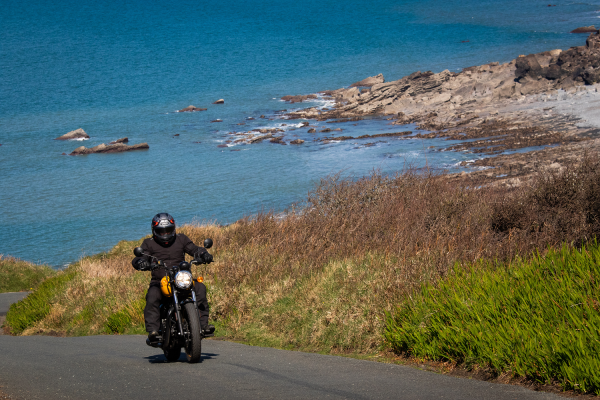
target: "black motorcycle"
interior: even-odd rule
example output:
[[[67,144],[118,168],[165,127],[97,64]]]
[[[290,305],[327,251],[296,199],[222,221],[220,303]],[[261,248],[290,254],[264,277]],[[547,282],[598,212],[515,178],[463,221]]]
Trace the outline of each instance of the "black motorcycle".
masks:
[[[202,332],[200,324],[198,306],[193,288],[195,279],[193,278],[190,263],[183,261],[177,266],[169,267],[155,257],[145,253],[141,247],[134,248],[135,257],[145,256],[151,258],[151,270],[164,269],[166,274],[161,281],[161,290],[163,294],[163,300],[160,306],[160,314],[161,324],[159,332],[160,338],[158,342],[152,342],[147,338],[146,343],[150,346],[163,349],[164,354],[168,361],[175,361],[179,359],[183,346],[189,363],[196,363],[201,361],[201,342],[204,337],[215,336],[211,333]],[[203,246],[207,249],[213,246],[213,239],[206,239]],[[191,264],[205,264],[204,260],[194,259]]]

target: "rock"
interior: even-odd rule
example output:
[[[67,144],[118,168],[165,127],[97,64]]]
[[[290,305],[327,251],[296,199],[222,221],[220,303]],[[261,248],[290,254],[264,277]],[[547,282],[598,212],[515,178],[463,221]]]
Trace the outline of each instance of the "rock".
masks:
[[[220,99],[216,101],[211,104],[224,104],[224,99]]]
[[[305,121],[301,123],[301,125],[302,127],[309,126],[309,122]]]
[[[236,124],[238,125],[245,125],[245,123],[241,122],[241,123]]]
[[[206,108],[198,108],[192,105],[191,105],[187,107],[178,111],[179,112],[190,112],[205,111],[208,109]]]
[[[127,143],[128,143],[128,138],[126,137],[118,139],[115,141],[113,141],[108,144]]]
[[[353,83],[350,87],[371,87],[376,84],[384,83],[385,81],[383,74],[378,74],[378,75],[366,78],[358,82]]]
[[[218,148],[225,148],[230,147],[226,144],[221,144],[216,147]]]
[[[216,120],[209,121],[212,123],[224,122],[220,119],[216,119]]]
[[[110,153],[125,152],[135,150],[144,150],[149,148],[148,144],[144,143],[133,145],[129,145],[122,143],[111,144],[107,145],[105,143],[89,148],[84,147],[86,146],[81,146],[75,149],[70,155],[81,155],[99,153]]]
[[[180,134],[177,134],[173,135],[173,137],[177,137],[181,135]]]
[[[304,142],[304,140],[300,139],[297,139],[290,141],[290,144],[297,145],[303,144]]]
[[[274,137],[270,139],[270,142],[273,143],[281,144],[285,144],[285,142],[283,142],[283,137]]]
[[[528,76],[535,79],[542,74],[542,69],[534,54],[529,55],[524,57],[517,58],[516,63],[516,67],[515,76],[518,81],[526,76]]]
[[[308,131],[308,133],[316,133],[316,129],[312,128],[311,127]]]
[[[270,132],[269,134],[262,136],[252,138],[247,141],[251,144],[258,143],[264,140],[273,138],[273,136]]]
[[[66,155],[68,154],[64,152],[60,155]]]
[[[558,57],[562,52],[562,50],[560,49],[554,49],[549,52],[552,57]]]
[[[90,138],[88,134],[81,128],[74,130],[67,133],[57,138],[54,139],[56,140],[86,140]]]
[[[319,131],[319,132],[324,133],[330,132],[333,131],[329,128],[325,128],[325,129]]]
[[[319,97],[315,94],[310,94],[308,95],[300,95],[292,96],[290,95],[284,96],[280,99],[287,102],[292,103],[302,102],[311,99],[316,99]]]
[[[597,30],[594,25],[589,26],[579,27],[571,31],[570,33],[596,33],[598,32],[598,28]]]

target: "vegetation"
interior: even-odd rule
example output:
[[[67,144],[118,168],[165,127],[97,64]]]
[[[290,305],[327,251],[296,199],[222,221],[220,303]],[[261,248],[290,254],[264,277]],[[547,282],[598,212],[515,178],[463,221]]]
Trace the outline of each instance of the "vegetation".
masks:
[[[36,287],[47,278],[55,274],[54,270],[47,266],[40,266],[11,257],[4,257],[0,254],[0,293],[9,292],[15,292],[31,290]]]
[[[517,260],[513,263],[494,267],[482,262],[469,269],[457,268],[451,277],[434,286],[426,283],[418,295],[405,299],[394,315],[388,315],[385,337],[395,351],[421,358],[450,361],[472,367],[486,368],[496,375],[505,374],[528,377],[543,384],[558,382],[566,389],[600,392],[600,246],[596,243],[587,248],[552,250],[544,257],[538,255],[529,260]]]
[[[506,262],[516,270],[528,263],[510,262],[539,249],[586,242],[598,234],[600,217],[599,162],[587,158],[581,165],[558,174],[547,173],[531,184],[512,190],[489,186],[475,188],[468,180],[411,171],[393,176],[377,174],[356,180],[333,176],[321,181],[302,203],[296,205],[283,217],[270,213],[262,213],[227,226],[205,225],[180,227],[194,242],[201,243],[206,236],[213,238],[215,263],[196,268],[196,273],[204,276],[208,288],[211,317],[221,335],[255,344],[333,353],[375,353],[385,345],[383,334],[386,324],[386,313],[395,313],[398,305],[408,306],[407,299],[427,287],[433,287],[461,275],[461,269],[468,268],[465,274],[492,270]],[[73,335],[108,333],[142,333],[144,297],[149,275],[132,270],[130,261],[137,242],[120,242],[111,252],[80,260],[65,272],[70,278],[48,298],[49,311],[40,318],[32,318],[17,328],[12,321],[19,305],[9,312],[8,319],[15,332],[26,334],[55,331]],[[455,356],[451,359],[472,363],[470,358]],[[396,351],[409,351],[394,344]],[[515,374],[530,373],[520,369]]]

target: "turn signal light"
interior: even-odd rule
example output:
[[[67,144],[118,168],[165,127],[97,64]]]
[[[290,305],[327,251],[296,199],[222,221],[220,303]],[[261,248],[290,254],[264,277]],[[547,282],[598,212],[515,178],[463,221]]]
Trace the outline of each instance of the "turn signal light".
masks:
[[[197,280],[199,283],[202,283],[204,279],[202,278],[204,277],[198,277]]]

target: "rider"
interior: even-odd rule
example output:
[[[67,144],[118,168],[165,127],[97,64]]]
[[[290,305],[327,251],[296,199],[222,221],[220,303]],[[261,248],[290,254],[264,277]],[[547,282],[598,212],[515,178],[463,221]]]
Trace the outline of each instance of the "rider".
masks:
[[[151,227],[153,236],[144,240],[141,246],[145,253],[162,261],[169,267],[174,266],[185,260],[185,253],[191,255],[197,260],[210,263],[213,258],[204,247],[197,246],[184,234],[176,234],[175,220],[169,213],[159,213],[154,216]],[[146,306],[144,310],[145,325],[151,343],[159,340],[160,313],[159,307],[163,297],[160,284],[161,280],[166,274],[165,269],[154,269],[152,273],[150,284],[146,297]],[[200,316],[201,329],[207,334],[213,334],[215,327],[208,324],[209,308],[206,296],[206,288],[203,283],[195,282],[194,288]],[[133,258],[132,265],[136,270],[145,271],[151,268],[150,257],[146,256]]]

